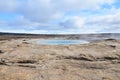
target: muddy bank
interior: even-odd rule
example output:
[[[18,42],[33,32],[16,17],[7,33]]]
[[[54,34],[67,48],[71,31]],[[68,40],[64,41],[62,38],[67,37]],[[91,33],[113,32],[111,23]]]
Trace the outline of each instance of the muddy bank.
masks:
[[[75,45],[41,45],[30,43],[29,39],[22,39],[14,40],[15,39],[8,41],[0,41],[0,80],[119,80],[120,78],[120,40],[113,39],[109,39],[93,42],[89,44]]]

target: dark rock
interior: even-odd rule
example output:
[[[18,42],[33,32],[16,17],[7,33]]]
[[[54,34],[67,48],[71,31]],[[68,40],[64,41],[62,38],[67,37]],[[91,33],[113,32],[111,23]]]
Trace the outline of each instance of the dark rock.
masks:
[[[111,39],[105,39],[105,41],[118,41],[115,39],[109,38]]]
[[[17,47],[20,47],[20,45],[17,45]]]
[[[109,45],[110,47],[115,48],[117,47],[114,45]]]
[[[1,57],[0,61],[0,65],[4,65],[5,63],[5,59],[2,59]]]
[[[17,63],[26,64],[30,63],[33,64],[37,62],[38,61],[32,60],[20,60],[22,61],[18,61]]]
[[[0,54],[4,53],[2,52],[4,51],[0,50]]]
[[[85,56],[69,56],[65,57],[65,59],[69,59],[78,60],[89,61],[93,61],[93,59],[89,57]]]
[[[25,67],[32,68],[36,68],[36,66],[32,65],[17,65],[20,67]]]
[[[23,42],[23,44],[30,44],[27,42]]]
[[[22,40],[25,41],[27,40]]]
[[[115,57],[110,57],[108,56],[103,58],[106,60],[119,60],[119,58]]]

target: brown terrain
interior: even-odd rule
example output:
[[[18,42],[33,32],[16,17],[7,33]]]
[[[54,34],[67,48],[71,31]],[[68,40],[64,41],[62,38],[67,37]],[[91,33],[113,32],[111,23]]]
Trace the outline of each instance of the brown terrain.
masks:
[[[67,45],[43,45],[31,43],[33,39],[33,38],[24,38],[17,39],[13,38],[8,39],[4,37],[0,40],[0,80],[120,80],[120,39],[112,39],[96,40],[88,44]]]

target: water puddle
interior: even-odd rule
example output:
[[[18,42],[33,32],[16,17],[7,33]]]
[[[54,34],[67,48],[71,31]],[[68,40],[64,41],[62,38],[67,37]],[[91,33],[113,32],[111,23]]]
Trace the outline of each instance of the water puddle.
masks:
[[[37,44],[50,45],[63,45],[76,44],[88,44],[89,42],[85,40],[37,40],[36,42]]]

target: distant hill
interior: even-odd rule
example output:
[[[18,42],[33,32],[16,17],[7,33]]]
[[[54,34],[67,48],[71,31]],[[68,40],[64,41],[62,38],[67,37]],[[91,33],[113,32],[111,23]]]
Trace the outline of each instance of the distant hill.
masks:
[[[8,33],[0,32],[0,40],[8,39],[12,39],[25,38],[39,38],[50,39],[48,38],[52,39],[50,38],[59,39],[77,39],[92,40],[107,39],[109,38],[120,39],[120,33],[108,33],[94,34],[34,34],[20,33]]]

